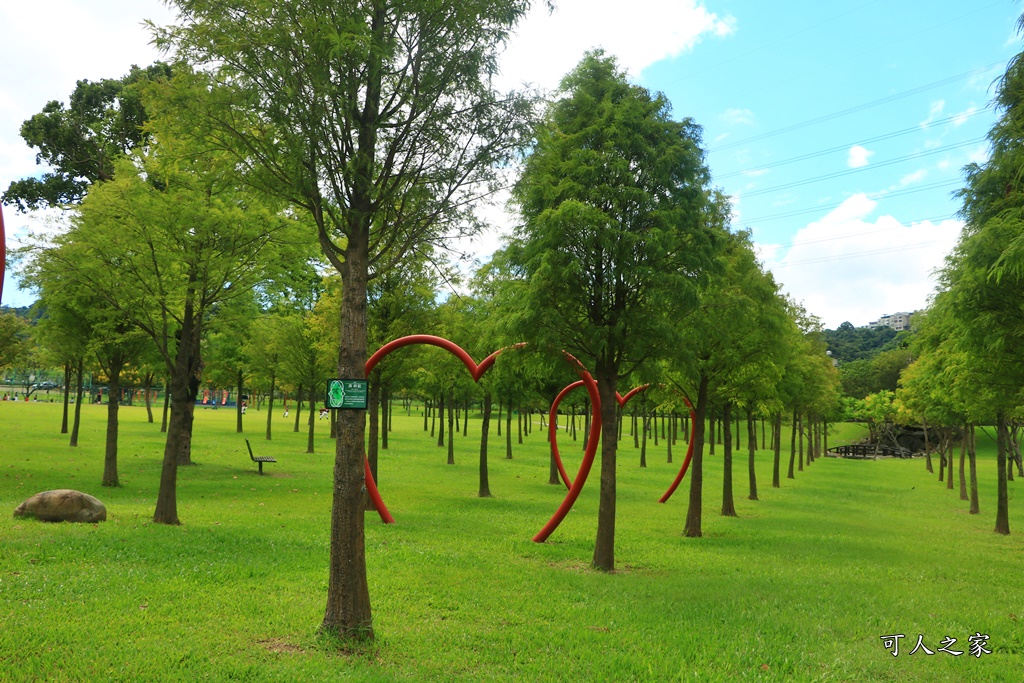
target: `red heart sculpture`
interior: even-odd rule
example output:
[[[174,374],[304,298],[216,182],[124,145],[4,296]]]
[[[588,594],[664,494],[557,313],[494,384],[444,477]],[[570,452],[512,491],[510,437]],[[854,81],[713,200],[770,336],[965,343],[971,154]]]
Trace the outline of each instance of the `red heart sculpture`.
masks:
[[[555,428],[558,408],[564,397],[573,390],[585,384],[582,379],[565,387],[555,398],[549,411],[549,440],[553,457],[560,476],[567,489],[571,489],[571,484],[561,458],[557,443],[557,432]],[[643,385],[628,392],[625,398],[616,391],[616,399],[620,407],[624,406],[633,396],[649,387],[649,385]],[[597,413],[600,409],[600,402],[598,402]]]

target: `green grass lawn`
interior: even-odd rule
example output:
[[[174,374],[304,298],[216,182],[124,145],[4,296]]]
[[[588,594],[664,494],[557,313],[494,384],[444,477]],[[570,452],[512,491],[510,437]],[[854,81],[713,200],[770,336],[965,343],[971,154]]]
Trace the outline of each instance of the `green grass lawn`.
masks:
[[[387,681],[391,680],[824,681],[1019,681],[1024,679],[1024,600],[1019,589],[1024,527],[1011,482],[1011,537],[994,535],[995,466],[991,444],[980,434],[981,515],[975,516],[917,460],[858,461],[824,458],[772,490],[770,453],[758,453],[759,501],[747,501],[745,443],[735,465],[737,518],[721,518],[721,451],[705,460],[704,538],[682,538],[689,478],[667,505],[656,503],[676,473],[684,448],[677,444],[675,465],[666,464],[664,445],[649,448],[646,470],[628,438],[620,450],[615,574],[589,569],[596,528],[598,467],[573,511],[545,545],[530,542],[564,497],[564,488],[548,485],[547,445],[539,429],[505,461],[503,444],[492,431],[491,499],[477,499],[478,436],[456,437],[456,466],[422,429],[422,417],[395,415],[390,449],[381,454],[380,489],[398,524],[385,526],[368,511],[366,543],[376,642],[348,649],[317,635],[326,596],[333,445],[324,420],[317,423],[317,454],[305,454],[305,436],[276,410],[273,442],[264,439],[266,413],[253,410],[244,419],[256,453],[278,458],[258,477],[229,411],[197,410],[193,457],[197,465],[179,470],[179,528],[152,524],[163,439],[141,407],[121,409],[120,489],[101,488],[105,406],[84,406],[80,448],[71,449],[59,431],[60,405],[0,401],[0,514],[0,681]],[[95,525],[49,524],[12,518],[13,508],[34,492],[65,487],[86,491],[105,501],[109,521]],[[933,652],[947,635],[965,652],[976,632],[990,636],[984,656],[910,653],[920,636]],[[904,633],[898,658],[887,652],[880,636]],[[570,473],[578,468],[580,447],[561,443]],[[840,425],[833,444],[855,435],[856,425]]]

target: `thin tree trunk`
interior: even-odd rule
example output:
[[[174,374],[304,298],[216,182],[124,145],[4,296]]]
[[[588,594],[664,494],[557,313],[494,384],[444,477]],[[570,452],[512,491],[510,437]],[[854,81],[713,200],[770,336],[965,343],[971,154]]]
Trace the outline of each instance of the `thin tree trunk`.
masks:
[[[269,398],[266,428],[266,440],[272,440],[272,419],[274,403],[276,376],[276,371],[272,370],[271,375]]]
[[[445,405],[446,403],[444,394],[442,394],[438,403],[438,410],[440,413],[439,421],[438,438],[437,447],[444,447],[445,443],[444,437],[445,433]]]
[[[166,433],[168,429],[168,425],[170,406],[171,393],[170,384],[170,378],[165,378],[164,383],[164,402],[162,414],[161,433]]]
[[[996,416],[997,424],[997,512],[994,532],[1006,535],[1010,534],[1008,511],[1008,498],[1006,468],[1008,434],[1005,413],[998,411]]]
[[[483,401],[479,475],[479,488],[478,497],[491,497],[491,493],[489,487],[488,466],[487,457],[489,427],[492,405],[492,397],[490,391],[485,391]]]
[[[392,409],[390,392],[387,386],[381,386],[383,429],[382,427],[380,437],[381,439],[380,448],[384,450],[389,450],[389,435],[392,413]]]
[[[747,428],[748,450],[749,500],[758,500],[756,475],[755,466],[755,458],[757,443],[757,437],[756,424],[752,410],[748,408],[746,414]]]
[[[798,471],[803,471],[804,467],[804,416],[799,414],[798,419],[799,427],[797,436],[798,458]]]
[[[310,454],[314,453],[315,420],[317,412],[314,408],[314,395],[312,391],[310,393],[308,410],[307,427],[307,448],[306,453]]]
[[[774,414],[772,436],[773,460],[773,475],[772,488],[781,488],[780,470],[781,458],[781,424],[782,420],[781,411],[779,411]]]
[[[968,439],[967,425],[963,425],[961,429],[961,444],[959,466],[959,489],[960,499],[965,501],[969,500],[965,475],[966,448]]]
[[[70,387],[72,372],[72,366],[70,362],[65,362],[63,365],[64,374],[63,389],[63,408],[62,415],[61,434],[68,434],[68,419],[70,392]]]
[[[723,490],[721,516],[737,516],[734,504],[732,481],[732,435],[731,402],[727,400],[722,408],[721,423],[723,431]]]
[[[304,396],[303,394],[304,388],[302,384],[299,384],[297,390],[297,394],[295,402],[295,419],[293,432],[297,434],[300,430],[300,418]],[[312,405],[310,409],[312,412]]]
[[[970,486],[970,503],[969,514],[979,514],[980,510],[979,502],[976,463],[975,438],[975,426],[972,422],[969,426],[968,456],[969,464]]]
[[[615,393],[618,380],[618,372],[614,364],[605,359],[599,359],[597,363],[597,380],[599,396],[601,401],[602,432],[601,447],[601,470],[598,521],[598,526],[593,559],[593,566],[597,569],[610,572],[614,570],[614,552],[616,512],[616,458],[617,454],[616,417],[617,403]]]
[[[924,435],[926,463],[926,468],[929,473],[934,473],[932,461],[930,453],[931,451],[929,441],[929,434],[926,420],[922,418],[922,428]]]
[[[794,410],[792,421],[791,442],[791,452],[788,469],[787,478],[794,479],[794,468],[797,450],[796,439],[797,441],[798,417],[798,413]]]
[[[236,380],[237,384],[236,391],[236,404],[235,408],[236,422],[236,433],[243,433],[242,404],[242,398],[244,387],[244,381],[242,369],[238,369],[236,375]]]
[[[503,415],[504,401],[499,400],[499,409],[497,419],[497,436],[500,437],[502,436],[502,427]]]
[[[103,486],[115,487],[120,486],[118,471],[118,433],[119,429],[118,418],[121,391],[120,386],[120,377],[125,361],[124,355],[120,351],[116,351],[107,359],[109,364],[105,369],[107,371],[109,392],[106,438],[103,476],[101,482]]]
[[[446,402],[448,406],[448,451],[447,464],[451,465],[455,465],[454,456],[454,416],[455,402],[453,397],[449,396]]]
[[[703,457],[705,414],[707,407],[708,383],[710,379],[702,374],[698,387],[697,401],[693,423],[693,449],[689,471],[691,479],[687,513],[684,531],[684,537],[702,537],[702,507]]]
[[[72,447],[78,447],[78,437],[79,433],[83,388],[84,358],[78,358],[76,377],[76,395],[74,415],[69,445]]]
[[[649,419],[645,404],[642,411],[641,422],[642,435],[641,440],[640,465],[641,468],[646,468],[646,454],[647,436],[649,424]]]

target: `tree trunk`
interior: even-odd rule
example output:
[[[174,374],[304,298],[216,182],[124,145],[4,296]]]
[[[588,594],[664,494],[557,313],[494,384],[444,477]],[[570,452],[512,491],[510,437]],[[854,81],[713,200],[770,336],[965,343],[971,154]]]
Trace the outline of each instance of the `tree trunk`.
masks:
[[[266,427],[266,440],[272,440],[272,420],[274,404],[276,377],[276,371],[272,370],[271,372],[269,398],[268,399],[268,409]]]
[[[308,433],[307,434],[307,448],[306,453],[310,454],[314,453],[315,420],[317,416],[317,411],[315,410],[314,395],[312,391],[310,393],[309,400],[307,424]]]
[[[672,446],[676,438],[675,432],[676,426],[676,417],[674,412],[671,412],[669,416],[669,421],[667,435],[665,439],[667,451],[667,463],[671,465],[673,461]]]
[[[691,479],[688,506],[684,532],[685,537],[702,537],[702,473],[704,438],[705,412],[707,408],[708,376],[701,375],[696,402],[695,415],[692,426],[693,451],[689,470]]]
[[[302,410],[302,405],[304,397],[303,393],[304,389],[303,384],[298,384],[297,393],[295,403],[295,419],[293,432],[297,434],[300,430],[300,417]],[[312,413],[312,406],[310,406],[310,410]]]
[[[76,376],[76,397],[74,415],[69,445],[72,447],[78,447],[78,437],[79,433],[83,388],[84,358],[80,357],[78,360]]]
[[[521,405],[517,414],[518,434],[518,444],[523,445],[523,410]]]
[[[428,398],[424,398],[423,405],[423,430],[424,432],[428,431],[428,421],[430,410],[430,402]]]
[[[970,503],[969,514],[979,514],[980,510],[979,502],[976,463],[975,438],[975,426],[973,423],[969,425],[968,448],[969,469],[970,481]]]
[[[445,443],[444,437],[445,433],[445,403],[446,403],[444,395],[442,394],[438,402],[438,410],[440,414],[438,421],[439,422],[437,447],[444,447]]]
[[[615,395],[618,377],[618,367],[608,359],[602,358],[596,362],[598,392],[601,402],[602,431],[601,446],[601,468],[598,525],[593,560],[593,566],[597,569],[610,572],[614,570],[614,556],[616,501],[616,459],[618,443],[616,437],[616,411],[618,406]]]
[[[1008,513],[1008,499],[1006,469],[1007,448],[1009,436],[1007,431],[1006,414],[1000,411],[996,413],[997,426],[997,514],[994,532],[1007,535],[1010,533]]]
[[[447,464],[451,465],[455,465],[454,454],[454,414],[455,402],[453,397],[449,396],[446,402],[448,406],[448,441]]]
[[[499,409],[497,418],[496,422],[497,430],[497,436],[502,437],[502,428],[503,414],[504,402],[501,400],[499,400]]]
[[[193,431],[195,404],[198,397],[200,382],[198,372],[201,362],[199,355],[199,342],[196,340],[189,358],[187,371],[189,375],[187,381],[187,401],[184,407],[183,419],[181,425],[182,433],[179,440],[179,452],[177,458],[177,465],[182,466],[192,465],[191,454],[191,446]]]
[[[641,468],[646,468],[646,454],[647,436],[649,425],[649,417],[645,404],[643,408],[640,422],[642,431],[641,442],[640,465]]]
[[[191,291],[185,301],[184,314],[173,367],[170,376],[171,411],[164,451],[159,490],[154,517],[154,523],[175,525],[179,524],[176,503],[176,479],[188,406],[189,402],[195,403],[190,390],[190,381],[196,372],[192,365],[194,349],[193,343],[198,344],[199,332]],[[190,289],[196,279],[194,273],[190,278]]]
[[[803,471],[804,467],[804,415],[800,415],[797,417],[799,426],[797,434],[798,460],[798,471]]]
[[[924,435],[926,463],[926,468],[929,473],[934,473],[932,461],[930,453],[931,449],[930,449],[928,429],[926,420],[922,419],[922,427]]]
[[[365,491],[364,454],[366,410],[338,410],[336,447],[335,454],[328,594],[321,631],[352,639],[370,639],[374,637],[366,568],[364,529],[364,505]],[[341,271],[343,284],[340,323],[341,330],[338,363],[338,377],[365,378],[366,344],[366,296],[368,261],[368,225],[359,225],[351,230]],[[357,206],[360,215],[365,216],[365,206]],[[381,18],[380,12],[374,18],[374,29]]]
[[[241,369],[238,369],[236,373],[236,380],[237,384],[236,389],[236,405],[235,409],[236,423],[236,433],[243,433],[242,405],[243,401],[242,398],[244,386],[243,373]]]
[[[118,471],[118,416],[120,400],[120,375],[125,363],[124,353],[115,350],[108,359],[108,365],[105,369],[107,373],[109,393],[106,436],[104,467],[101,485],[115,487],[120,486]]]
[[[144,381],[145,403],[147,414],[147,423],[154,424],[154,418],[152,408],[152,398],[151,394],[152,388],[152,383],[154,376],[152,372],[146,374]]]
[[[732,435],[731,402],[727,400],[722,409],[721,423],[723,430],[723,488],[721,516],[737,516],[734,504],[732,481]]]
[[[65,362],[63,365],[63,405],[61,429],[60,434],[68,434],[68,419],[70,392],[70,384],[72,373],[72,366],[70,362]]]
[[[468,437],[468,426],[470,407],[470,402],[467,400],[464,405],[463,418],[463,437]]]
[[[746,413],[748,449],[749,500],[758,500],[756,475],[755,466],[755,458],[757,443],[757,437],[756,424],[752,409],[748,408]]]
[[[162,414],[161,433],[166,433],[168,429],[168,420],[169,416],[171,392],[170,385],[170,377],[164,379],[163,387],[164,389],[164,402]]]
[[[792,421],[791,444],[791,452],[788,469],[787,478],[794,479],[794,470],[797,448],[796,442],[797,438],[798,420],[798,413],[794,410]]]
[[[772,441],[773,455],[773,477],[772,488],[781,488],[780,470],[781,458],[781,432],[782,420],[781,411],[775,413],[773,421]]]
[[[492,397],[490,391],[485,391],[483,400],[482,421],[479,473],[479,488],[478,497],[491,497],[491,493],[489,489],[488,466],[487,457],[489,427],[492,404]]]
[[[959,466],[959,488],[960,500],[966,501],[969,500],[965,475],[966,449],[968,438],[968,430],[967,425],[963,425],[961,431],[961,444]]]

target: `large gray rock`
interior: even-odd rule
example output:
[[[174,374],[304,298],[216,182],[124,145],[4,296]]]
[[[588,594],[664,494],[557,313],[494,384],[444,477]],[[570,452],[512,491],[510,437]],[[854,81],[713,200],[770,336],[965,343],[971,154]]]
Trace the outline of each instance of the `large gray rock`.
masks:
[[[88,494],[68,489],[61,489],[37,493],[18,506],[14,513],[14,517],[34,517],[40,520],[54,522],[61,521],[93,523],[106,520],[106,508],[98,499]]]

